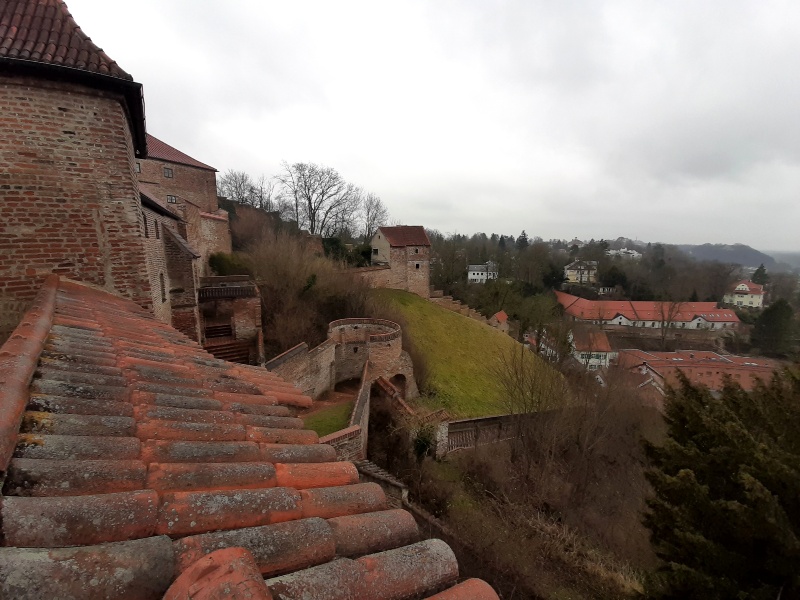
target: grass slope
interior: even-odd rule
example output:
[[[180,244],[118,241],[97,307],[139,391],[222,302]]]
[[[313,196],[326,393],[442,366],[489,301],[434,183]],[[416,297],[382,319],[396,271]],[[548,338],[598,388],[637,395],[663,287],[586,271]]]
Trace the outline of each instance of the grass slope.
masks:
[[[305,417],[304,420],[305,427],[314,431],[321,437],[343,429],[347,427],[354,404],[352,401],[319,410]]]
[[[372,292],[381,312],[400,321],[404,329],[403,334],[409,337],[414,346],[428,363],[427,397],[421,399],[422,403],[432,409],[443,407],[454,417],[467,418],[505,413],[502,388],[496,372],[502,354],[519,348],[519,344],[509,336],[467,317],[445,309],[416,295],[399,290],[377,289]],[[531,361],[539,361],[532,353]]]

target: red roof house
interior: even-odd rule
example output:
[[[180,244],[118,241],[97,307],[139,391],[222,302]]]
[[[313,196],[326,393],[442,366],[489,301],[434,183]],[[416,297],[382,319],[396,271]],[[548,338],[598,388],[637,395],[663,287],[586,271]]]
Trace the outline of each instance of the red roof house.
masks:
[[[563,308],[566,315],[577,321],[586,321],[598,324],[646,327],[659,327],[666,326],[695,329],[722,329],[733,328],[740,322],[734,311],[727,309],[718,309],[715,302],[671,302],[612,300],[589,300],[556,290],[557,301]]]

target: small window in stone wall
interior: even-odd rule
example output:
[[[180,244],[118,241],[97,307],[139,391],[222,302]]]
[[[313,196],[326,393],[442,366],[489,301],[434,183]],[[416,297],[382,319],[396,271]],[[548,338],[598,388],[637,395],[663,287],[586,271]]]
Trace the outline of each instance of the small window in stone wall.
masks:
[[[373,248],[372,250],[372,254],[374,255],[378,255],[379,251],[378,248]]]
[[[161,299],[162,302],[166,302],[167,297],[166,296],[166,292],[165,279],[163,273],[160,273],[159,276],[160,283]]]
[[[136,173],[140,173],[141,171],[141,165],[139,161],[135,162],[135,171]]]
[[[420,263],[416,263],[415,266],[416,269],[419,269],[420,267]]]
[[[177,201],[177,197],[173,195],[167,195],[167,202],[170,203],[176,203]]]
[[[146,238],[149,237],[148,225],[147,218],[145,214],[143,214],[144,235]]]
[[[160,229],[158,221],[154,221],[155,238],[158,239],[160,239]]]
[[[163,171],[165,179],[166,178],[173,178],[173,169],[168,167],[164,167]]]
[[[415,248],[414,251],[415,254],[419,254],[419,248]]]
[[[359,348],[358,347],[354,347],[354,353],[358,353]]]

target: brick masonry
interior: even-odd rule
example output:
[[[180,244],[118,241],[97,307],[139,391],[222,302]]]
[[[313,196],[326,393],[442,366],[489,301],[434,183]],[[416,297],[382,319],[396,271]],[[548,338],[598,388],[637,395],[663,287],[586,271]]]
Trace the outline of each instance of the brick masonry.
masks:
[[[388,379],[401,374],[406,380],[406,397],[412,398],[418,395],[411,361],[407,353],[402,350],[402,336],[399,326],[391,322],[375,319],[345,319],[329,324],[328,340],[310,351],[306,344],[301,344],[267,362],[265,367],[298,386],[307,395],[316,398],[339,382],[360,377],[368,360],[371,381],[382,376]]]
[[[201,275],[209,275],[208,258],[211,254],[218,252],[230,253],[232,249],[228,213],[218,207],[217,199],[215,171],[157,159],[150,158],[136,161],[139,166],[138,181],[145,186],[147,192],[155,196],[154,200],[179,214],[185,221],[183,235],[187,240],[201,255]],[[164,174],[171,173],[171,178]]]
[[[394,247],[390,248],[383,251],[388,258],[388,264],[356,269],[352,270],[359,275],[372,287],[406,290],[427,299],[430,295],[430,248],[425,246]]]
[[[3,132],[0,143],[0,218],[3,224],[0,240],[0,339],[8,335],[48,274],[54,273],[91,283],[131,299],[149,309],[155,301],[146,267],[140,204],[134,170],[132,137],[120,97],[77,85],[2,75],[0,79],[0,126]]]

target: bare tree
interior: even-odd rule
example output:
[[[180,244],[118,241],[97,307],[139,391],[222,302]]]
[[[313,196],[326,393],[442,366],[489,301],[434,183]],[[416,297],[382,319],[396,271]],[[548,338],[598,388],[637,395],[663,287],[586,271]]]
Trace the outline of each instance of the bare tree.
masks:
[[[328,236],[339,232],[351,224],[357,213],[362,194],[360,188],[346,182],[335,169],[311,163],[299,163],[289,164],[284,161],[282,173],[275,178],[281,183],[283,196],[291,205],[293,216],[301,228],[308,229],[310,233]]]
[[[278,209],[276,184],[274,180],[261,175],[258,179],[253,182],[247,199],[245,203],[270,213]]]
[[[672,301],[664,301],[660,303],[660,331],[659,329],[662,351],[666,349],[666,342],[670,328],[674,327],[676,319],[681,312],[685,303]]]
[[[367,193],[364,197],[362,205],[361,212],[363,223],[363,229],[364,241],[369,242],[377,229],[382,226],[387,224],[389,217],[389,212],[378,196],[372,193]]]
[[[217,182],[217,193],[233,201],[243,204],[249,204],[249,199],[251,195],[253,186],[253,182],[250,176],[243,171],[230,169],[224,173]]]

